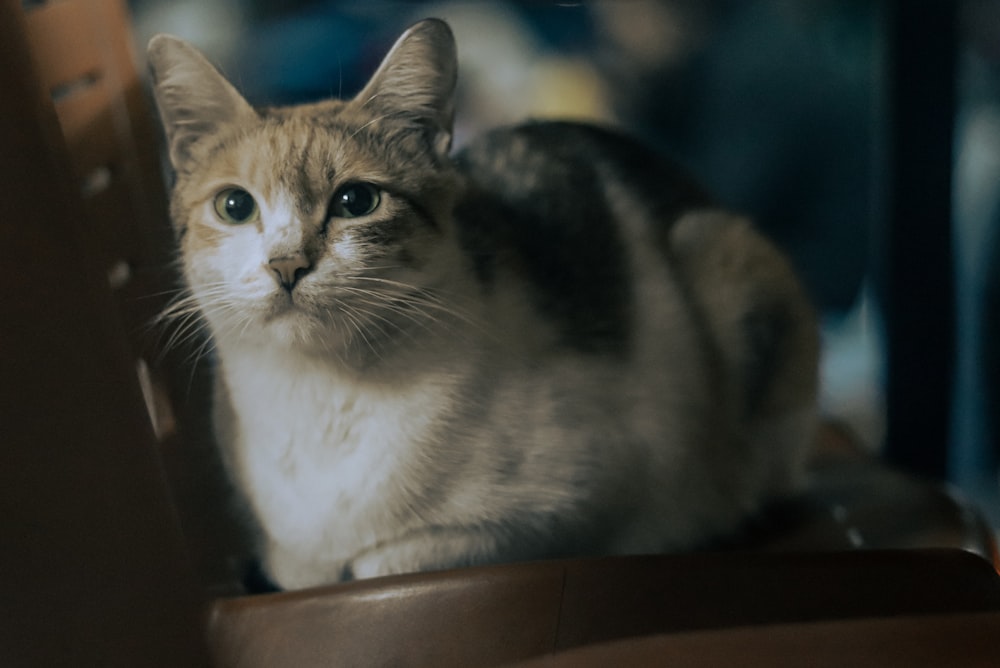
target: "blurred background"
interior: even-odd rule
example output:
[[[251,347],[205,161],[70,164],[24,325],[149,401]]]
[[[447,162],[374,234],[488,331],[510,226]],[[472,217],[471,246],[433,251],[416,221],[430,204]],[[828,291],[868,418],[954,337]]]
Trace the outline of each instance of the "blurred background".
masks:
[[[356,93],[406,25],[429,15],[448,19],[457,36],[461,68],[456,134],[458,144],[482,129],[528,117],[573,117],[617,124],[642,137],[694,173],[727,206],[746,213],[791,256],[823,316],[823,412],[850,428],[870,450],[916,472],[946,479],[982,506],[995,527],[1000,526],[997,456],[1000,451],[1000,235],[1000,0],[962,0],[942,26],[925,22],[901,34],[893,3],[862,0],[647,0],[572,2],[342,2],[335,0],[131,0],[138,54],[152,33],[169,32],[189,40],[204,51],[254,104],[288,104]],[[918,208],[926,195],[948,203],[944,219],[929,221],[946,236],[927,242],[914,219],[914,246],[895,243],[910,238],[897,184],[901,170],[944,175],[939,192],[911,191],[902,195]],[[912,111],[945,119],[936,132],[898,126],[911,110],[898,84],[908,76],[917,98]],[[924,398],[940,412],[941,433],[892,428],[924,413]],[[912,274],[930,279],[932,287],[885,279],[909,259]],[[925,163],[924,141],[947,149],[942,165]],[[921,71],[923,57],[942,65],[942,72]],[[900,43],[917,58],[898,62]],[[920,34],[934,37],[924,49]],[[892,261],[902,247],[907,257]]]

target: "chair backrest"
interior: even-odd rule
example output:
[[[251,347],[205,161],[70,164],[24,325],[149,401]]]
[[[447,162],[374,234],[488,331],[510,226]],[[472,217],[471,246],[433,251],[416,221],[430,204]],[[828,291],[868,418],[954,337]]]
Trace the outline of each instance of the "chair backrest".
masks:
[[[134,328],[147,268],[161,266],[135,229],[155,229],[154,216],[163,214],[162,191],[157,192],[156,157],[137,152],[136,134],[148,131],[134,121],[143,117],[141,88],[132,67],[122,3],[114,0],[65,0],[44,4],[0,0],[0,264],[5,272],[0,284],[0,465],[5,478],[0,491],[3,530],[0,569],[7,583],[1,601],[0,662],[4,665],[101,666],[209,665],[203,634],[204,600],[191,570],[167,488],[137,370],[137,348],[125,334]]]

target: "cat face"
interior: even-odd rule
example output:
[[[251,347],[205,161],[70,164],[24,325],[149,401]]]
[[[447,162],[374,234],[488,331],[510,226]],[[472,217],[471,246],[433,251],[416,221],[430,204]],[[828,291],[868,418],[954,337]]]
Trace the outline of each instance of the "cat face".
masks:
[[[435,285],[448,267],[450,196],[448,173],[419,151],[409,156],[397,145],[393,150],[378,145],[377,129],[358,130],[310,117],[293,116],[266,119],[242,129],[239,136],[201,161],[179,180],[174,199],[174,218],[185,232],[181,240],[184,275],[218,338],[238,331],[244,339],[254,331],[290,344],[331,345],[358,328],[371,330],[371,318],[395,320],[375,307]],[[327,110],[326,117],[336,119],[336,111]]]
[[[185,280],[216,339],[275,342],[338,353],[361,341],[371,350],[374,339],[406,327],[415,317],[404,306],[446,280],[456,261],[449,216],[459,185],[446,155],[451,131],[451,96],[454,83],[454,48],[445,25],[432,22],[405,34],[364,90],[355,99],[263,111],[253,110],[226,80],[191,47],[173,38],[155,37],[150,47],[157,97],[177,177],[172,199],[172,217],[181,237],[181,254]]]

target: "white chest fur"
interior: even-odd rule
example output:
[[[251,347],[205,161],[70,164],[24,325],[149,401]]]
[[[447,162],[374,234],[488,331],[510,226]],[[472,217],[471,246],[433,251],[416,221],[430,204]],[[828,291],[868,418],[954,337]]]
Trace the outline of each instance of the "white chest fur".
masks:
[[[416,387],[405,388],[344,378],[331,365],[293,353],[248,351],[225,357],[224,374],[237,419],[234,448],[238,472],[270,540],[289,550],[331,561],[348,558],[355,552],[379,541],[381,533],[394,524],[392,498],[418,448],[407,446],[428,437],[435,421],[435,406],[440,406],[441,379],[430,379]]]

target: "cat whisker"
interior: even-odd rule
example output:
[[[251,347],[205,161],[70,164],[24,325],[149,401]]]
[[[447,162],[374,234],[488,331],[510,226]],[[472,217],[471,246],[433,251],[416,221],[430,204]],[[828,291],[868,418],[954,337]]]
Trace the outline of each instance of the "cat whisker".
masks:
[[[380,96],[380,92],[376,92],[370,96],[360,105],[359,109],[363,109]]]
[[[366,334],[363,325],[358,319],[356,314],[349,308],[345,308],[342,312],[348,322],[352,326],[348,328],[349,337],[348,341],[350,345],[350,334],[356,334],[362,341],[370,352],[381,360],[383,358],[380,352]]]
[[[196,314],[191,314],[190,316],[177,322],[179,323],[161,347],[159,356],[161,361],[170,351],[194,339],[206,330],[205,326]]]
[[[360,303],[375,310],[360,307],[356,304],[349,305],[342,303],[340,305],[343,312],[349,310],[356,316],[365,316],[361,319],[366,323],[375,327],[383,334],[388,333],[386,328],[390,328],[406,336],[412,340],[412,335],[399,323],[392,320],[377,311],[384,308],[384,305],[379,303],[368,300],[360,300]]]
[[[459,310],[455,303],[455,295],[448,295],[448,299],[439,295],[437,290],[413,285],[387,278],[371,276],[353,276],[352,280],[376,282],[380,284],[398,288],[402,291],[404,296],[411,297],[418,297],[426,302],[437,304],[452,310],[455,316],[466,316],[470,315],[463,309]],[[467,321],[471,324],[473,320]]]
[[[367,281],[394,288],[398,288],[404,295],[412,295],[416,294],[442,304],[446,303],[450,304],[454,302],[455,298],[454,294],[443,295],[439,289],[424,287],[382,277],[364,275],[352,276],[350,280]],[[445,296],[451,298],[446,300]]]
[[[215,350],[214,340],[210,337],[206,336],[194,351],[185,358],[185,362],[192,366],[192,378],[194,373],[194,369],[200,361],[206,357]]]
[[[189,365],[188,380],[186,390],[187,397],[191,395],[199,363],[215,351],[214,341],[210,336],[206,336],[200,345],[189,355],[185,359],[185,364]]]
[[[161,362],[170,351],[192,339],[207,329],[198,311],[194,309],[190,309],[173,313],[168,317],[160,317],[153,326],[161,328],[162,333],[156,342],[159,349],[158,358]]]
[[[130,301],[135,301],[135,302],[151,300],[152,299],[157,299],[169,295],[177,296],[176,295],[186,292],[184,288],[172,288],[163,290],[134,296],[130,298]]]
[[[415,324],[425,325],[417,315],[421,314],[426,315],[432,320],[437,320],[432,315],[423,313],[418,309],[413,307],[416,305],[413,301],[390,295],[383,295],[375,291],[356,288],[349,288],[345,290],[361,298],[362,302],[369,306],[380,309],[384,309],[398,315],[403,316]]]
[[[455,319],[473,328],[481,334],[493,337],[493,333],[484,322],[469,310],[458,306],[456,298],[446,299],[428,290],[397,281],[377,277],[357,276],[356,280],[367,280],[393,287],[399,287],[403,292],[398,295],[370,290],[365,294],[380,300],[392,300],[397,303],[397,307],[405,304],[412,311],[420,310],[424,316],[442,322],[444,321],[432,315],[428,310],[432,310],[441,315]],[[343,289],[350,291],[359,291],[365,289],[352,286],[348,286]],[[493,340],[499,344],[498,339]]]
[[[200,287],[197,295],[187,290],[182,290],[151,320],[150,328],[163,328],[164,333],[157,342],[157,361],[162,362],[171,351],[193,342],[198,342],[194,350],[185,358],[184,362],[194,367],[214,349],[214,342],[203,313],[206,309],[236,317],[239,323],[247,325],[250,321],[236,304],[230,300],[228,286],[222,282]]]
[[[423,308],[419,303],[402,301],[395,298],[387,301],[384,297],[377,295],[375,299],[358,295],[357,301],[352,301],[350,308],[356,312],[365,316],[365,320],[385,335],[395,335],[397,341],[404,336],[413,345],[426,349],[435,341],[441,341],[441,333],[446,333],[451,341],[457,339],[467,342],[473,340],[465,328],[457,327],[455,322],[440,317],[433,312]],[[418,336],[415,329],[421,330],[431,336]]]
[[[352,139],[361,132],[370,126],[382,120],[391,116],[393,114],[385,114],[374,118],[355,129],[348,137],[348,139]]]

